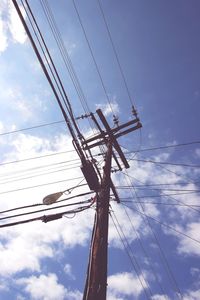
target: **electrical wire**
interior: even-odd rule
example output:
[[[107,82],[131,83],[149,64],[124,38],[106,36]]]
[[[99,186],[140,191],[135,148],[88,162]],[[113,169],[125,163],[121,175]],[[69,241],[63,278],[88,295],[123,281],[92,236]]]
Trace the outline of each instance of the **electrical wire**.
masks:
[[[72,0],[73,5],[75,10],[81,27],[86,41],[92,58],[101,83],[103,89],[108,103],[112,113],[113,113],[114,116],[114,113],[109,96],[104,83],[102,76],[100,71],[96,60],[91,46],[85,29],[76,4],[75,1],[76,0]]]
[[[46,186],[50,185],[64,182],[71,181],[79,179],[81,179],[84,177],[78,177],[74,178],[70,178],[65,180],[56,181],[42,184],[40,184],[32,186],[21,188],[11,190],[0,192],[0,194],[5,194],[15,192],[21,191],[29,189],[37,188],[39,187]]]
[[[195,192],[189,192],[185,193],[187,192],[180,193],[182,192],[178,193],[165,194],[159,195],[150,195],[138,196],[141,198],[156,198],[160,197],[158,198],[163,197],[174,196],[185,195],[196,194],[196,190]],[[122,188],[115,187],[117,188],[115,189],[130,189],[130,187]]]
[[[0,216],[0,221],[13,218],[20,217],[28,215],[32,215],[33,214],[47,211],[51,210],[58,209],[65,207],[67,207],[71,206],[84,204],[92,202],[91,201],[91,199],[88,200],[67,204],[51,207],[48,206],[48,208],[36,210],[34,211],[26,212],[18,214],[12,215],[1,217]]]
[[[4,214],[10,212],[23,209],[31,208],[41,206],[46,206],[46,204],[42,203],[37,203],[35,204],[27,205],[19,207],[14,207],[16,208],[9,209],[2,211],[0,211],[0,214]],[[76,195],[68,197],[64,199],[58,200],[55,202],[57,203],[65,201],[68,201],[72,199],[88,195],[95,193],[92,191],[89,192],[83,193]]]
[[[110,216],[112,220],[114,226],[118,234],[125,251],[130,261],[134,271],[135,271],[137,277],[145,293],[146,298],[149,299],[150,299],[148,294],[147,293],[147,292],[141,279],[139,274],[139,270],[138,272],[136,265],[138,264],[135,265],[135,257],[132,253],[132,250],[130,254],[130,250],[128,250],[128,248],[125,242],[125,240],[128,241],[125,239],[123,239],[122,234],[119,230],[115,221],[112,215],[112,213],[110,213]],[[146,281],[143,277],[145,284],[146,282]]]
[[[146,148],[137,150],[133,150],[125,153],[126,154],[136,153],[139,152],[155,150],[164,149],[166,148],[177,147],[185,146],[195,144],[200,144],[200,141],[193,141],[195,142],[191,142],[185,143],[172,145],[166,146],[162,146],[151,148]],[[15,163],[23,161],[35,159],[43,157],[51,156],[56,155],[58,155],[70,152],[75,152],[75,150],[73,148],[72,150],[68,150],[51,154],[46,155],[42,156],[35,157],[22,160],[12,161],[13,162],[0,163],[0,167],[2,165],[10,164],[11,163]],[[122,147],[126,149],[128,149],[123,146]],[[101,153],[98,155],[102,155]],[[97,154],[96,156],[98,156]]]
[[[113,51],[115,55],[116,60],[121,74],[128,97],[129,100],[131,105],[133,105],[133,103],[130,91],[126,80],[124,72],[122,66],[120,62],[119,56],[116,49],[115,44],[114,44],[110,29],[109,30],[108,22],[107,22],[103,8],[99,0],[97,0],[98,5],[101,12],[102,16],[110,41]]]
[[[29,223],[35,221],[39,221],[39,220],[45,223],[62,218],[64,215],[68,214],[72,214],[84,211],[85,210],[90,208],[91,207],[91,203],[90,205],[83,207],[79,207],[79,208],[68,211],[62,212],[63,213],[59,213],[52,215],[46,215],[30,219],[22,220],[21,220],[17,222],[8,223],[0,225],[0,228],[2,228],[14,226],[22,224]]]
[[[141,203],[140,202],[140,198],[137,193],[133,186],[131,186],[132,184],[129,177],[127,178],[126,176],[126,179],[127,183],[129,179],[130,183],[130,190],[134,198],[133,192],[131,191],[134,191],[136,197],[139,203],[138,204],[138,210],[140,210],[141,209],[144,213],[144,215],[141,214],[142,219],[143,217],[144,224],[146,224],[150,231],[153,239],[155,242],[157,246],[159,251],[159,255],[161,260],[161,262],[165,270],[170,282],[172,287],[177,294],[177,295],[181,296],[181,292],[176,280],[176,279],[172,271],[168,261],[161,245],[158,238],[156,233],[152,227],[152,226],[149,219],[145,216],[145,208],[143,204]],[[127,172],[124,173],[128,176]]]
[[[184,204],[189,208],[194,211],[198,212],[199,214],[199,210],[195,209],[193,206],[187,205],[180,200],[176,199],[178,198],[171,197],[173,196],[172,192],[171,194],[167,194],[163,192],[162,193],[161,197],[164,196],[164,197],[166,196],[170,199],[176,201],[177,203]],[[132,187],[132,184],[130,178],[134,178],[128,174],[124,172],[122,173],[125,174],[128,178],[129,176],[130,183]],[[143,182],[135,178],[133,179],[136,180],[140,183],[144,184]],[[183,192],[182,194],[180,193],[179,192],[179,196],[180,194],[183,195]],[[159,195],[158,195],[155,197],[159,197]],[[149,196],[150,198],[152,197],[150,196]],[[134,190],[135,192],[135,189]]]
[[[124,149],[128,150],[129,151],[124,154],[126,154],[138,152],[150,151],[155,150],[159,150],[163,149],[174,148],[178,147],[187,146],[191,145],[200,144],[200,141],[197,140],[197,141],[188,142],[184,143],[175,144],[164,146],[151,147],[145,148],[138,150],[131,150],[131,151],[127,148],[121,145]]]
[[[130,223],[132,228],[135,233],[137,240],[145,256],[148,261],[148,264],[150,268],[156,282],[160,289],[161,293],[161,294],[165,295],[166,293],[163,288],[156,273],[153,263],[152,264],[151,259],[144,246],[142,242],[142,241],[141,237],[139,233],[136,229],[131,219],[125,206],[124,205],[122,206],[127,217],[129,222]],[[165,296],[166,300],[168,299]],[[120,200],[122,200],[121,197]]]
[[[139,159],[129,158],[129,160],[141,162],[150,163],[161,165],[167,165],[178,166],[185,167],[196,168],[200,168],[200,165],[194,165],[190,164],[178,163],[167,162],[155,161],[148,159],[149,160]]]
[[[139,186],[134,186],[135,189],[143,190],[147,191],[146,190],[150,191],[148,190],[163,191],[171,191],[182,192],[186,192],[199,193],[200,191],[200,190],[194,189],[182,189],[164,188],[166,187],[162,188],[156,188],[145,186],[141,187]],[[131,187],[127,186],[117,186],[118,189],[124,189],[128,188],[128,189]]]
[[[32,160],[43,158],[55,156],[68,153],[75,152],[75,150],[65,150],[67,151],[63,151],[55,153],[54,153],[43,155],[32,157],[24,159],[17,160],[5,162],[4,163],[0,163],[0,166],[8,165],[10,164],[19,163]],[[74,160],[69,160],[72,161],[76,161],[79,159],[72,159]]]
[[[43,176],[51,174],[57,173],[62,171],[63,172],[70,170],[75,169],[80,167],[80,164],[77,164],[79,165],[73,167],[67,168],[51,171],[50,171],[43,173],[32,175],[20,178],[9,180],[1,182],[0,181],[0,186],[1,184],[5,184],[12,183],[18,181],[30,179],[41,176]]]
[[[120,196],[120,202],[125,203],[123,202],[128,202],[133,204],[138,203],[148,204],[159,205],[163,205],[176,206],[191,207],[189,206],[194,207],[200,207],[200,205],[192,204],[188,204],[172,203],[157,202],[137,201],[133,200],[133,198],[129,197],[121,198]],[[200,213],[199,209],[198,212]]]
[[[63,58],[64,64],[67,69],[73,84],[75,88],[80,101],[83,108],[86,114],[90,111],[87,101],[81,86],[69,55],[65,46],[60,32],[57,25],[52,11],[49,5],[47,0],[40,0],[41,5],[44,13],[46,17],[52,33],[56,42],[62,58]]]
[[[93,132],[94,135],[95,132],[93,127],[91,124],[90,115],[90,109],[88,105],[87,100],[83,91],[80,83],[76,73],[73,66],[72,62],[65,46],[61,35],[57,25],[52,11],[49,5],[47,0],[40,0],[41,5],[43,10],[46,17],[52,33],[56,42],[62,58],[63,58],[64,64],[67,69],[68,72],[73,83],[84,111],[86,115],[82,117],[88,116],[87,117],[87,119],[91,128]],[[88,151],[91,158],[92,158],[92,154],[89,149]],[[100,146],[100,150],[102,153],[102,149]],[[94,164],[95,168],[97,167]]]
[[[58,121],[42,124],[33,126],[19,129],[11,131],[0,133],[0,136],[3,136],[12,134],[25,131],[31,130],[33,129],[40,128],[48,126],[60,124],[65,122],[63,119],[62,121]]]
[[[176,229],[170,225],[169,225],[158,220],[153,217],[146,214],[147,213],[141,212],[141,211],[134,208],[132,208],[125,204],[122,205],[124,205],[133,210],[134,210],[141,215],[142,215],[148,218],[148,219],[152,219],[152,220],[169,229],[176,232],[177,233],[199,244],[200,244],[200,240],[196,239],[191,237],[185,233]]]

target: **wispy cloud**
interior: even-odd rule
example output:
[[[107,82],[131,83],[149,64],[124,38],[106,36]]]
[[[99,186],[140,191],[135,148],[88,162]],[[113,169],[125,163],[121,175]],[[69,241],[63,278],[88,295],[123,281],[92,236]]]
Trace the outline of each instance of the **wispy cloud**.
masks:
[[[36,299],[51,300],[55,300],[59,299],[62,300],[66,299],[71,300],[81,300],[82,296],[82,294],[77,290],[73,291],[64,287],[63,285],[59,283],[56,274],[52,273],[50,273],[46,275],[41,275],[37,277],[36,276],[32,276],[27,278],[22,278],[16,281],[17,284],[23,287],[26,292],[28,293],[31,298],[32,299]]]
[[[144,291],[142,287],[146,288],[147,287],[142,277],[137,278],[131,273],[126,272],[122,273],[119,273],[112,275],[108,277],[108,299],[125,299],[123,298],[127,296],[138,297]],[[142,281],[142,286],[141,284]]]
[[[0,52],[4,52],[7,48],[9,44],[9,42],[13,42],[17,43],[24,44],[27,38],[25,31],[23,27],[16,11],[12,3],[12,1],[8,0],[2,0],[0,6]]]

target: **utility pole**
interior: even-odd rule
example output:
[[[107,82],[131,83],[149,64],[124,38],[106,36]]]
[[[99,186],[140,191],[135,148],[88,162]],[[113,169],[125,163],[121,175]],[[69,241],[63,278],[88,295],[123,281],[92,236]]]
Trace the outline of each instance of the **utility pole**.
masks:
[[[82,172],[89,187],[92,191],[96,192],[96,212],[92,236],[90,254],[87,276],[83,300],[106,300],[107,278],[107,257],[108,235],[109,203],[111,189],[117,202],[121,202],[111,178],[111,166],[112,156],[115,161],[118,171],[122,171],[121,162],[125,168],[129,168],[129,164],[117,140],[116,139],[142,127],[135,108],[132,106],[133,119],[119,126],[119,121],[117,117],[113,115],[114,128],[111,128],[100,108],[96,112],[103,126],[103,130],[93,113],[83,115],[79,118],[91,117],[97,128],[99,133],[90,138],[85,139],[81,133],[76,123],[72,108],[63,84],[40,29],[29,4],[27,0],[25,0],[24,10],[31,24],[30,29],[17,0],[12,0],[20,19],[29,38],[35,53],[53,92],[56,100],[60,108],[72,138],[73,145],[82,163],[81,168]],[[103,174],[102,176],[91,153],[91,149],[101,145],[106,145],[107,149]],[[49,195],[44,198],[44,203],[49,204],[54,203],[60,194],[54,194],[53,200]],[[46,222],[62,217],[62,213],[58,215],[52,215],[44,218],[43,221]],[[31,29],[31,27],[34,32],[35,40]]]
[[[110,127],[105,117],[100,109],[96,111],[99,118],[105,129],[102,129],[99,123],[92,113],[91,116],[100,133],[91,138],[84,140],[82,146],[84,150],[89,150],[94,147],[106,144],[107,148],[103,173],[103,175],[100,186],[96,193],[96,211],[91,241],[90,252],[87,274],[83,298],[83,300],[106,300],[107,282],[107,271],[108,233],[109,211],[110,190],[111,188],[117,202],[119,203],[120,201],[111,179],[111,169],[112,157],[113,157],[120,172],[122,169],[116,153],[117,152],[119,157],[125,168],[129,168],[128,162],[120,146],[117,141],[118,138],[130,132],[142,127],[141,123],[137,117],[137,113],[133,107],[132,113],[136,118],[119,126],[117,119],[116,125],[113,129]]]
[[[112,149],[112,143],[108,141],[107,147],[108,147],[105,160],[104,171],[102,180],[100,190],[96,197],[96,211],[94,224],[91,243],[90,255],[87,275],[85,289],[84,293],[83,300],[102,300],[106,299],[107,281],[107,263],[108,241],[108,233],[109,211],[109,201],[110,197],[111,177],[110,178],[111,171]]]

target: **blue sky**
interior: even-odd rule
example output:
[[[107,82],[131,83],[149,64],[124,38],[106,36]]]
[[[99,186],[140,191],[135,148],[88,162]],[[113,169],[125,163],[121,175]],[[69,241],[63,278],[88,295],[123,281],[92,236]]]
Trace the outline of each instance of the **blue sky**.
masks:
[[[112,211],[109,228],[108,300],[150,299],[154,300],[173,299],[196,300],[200,298],[200,243],[199,202],[200,148],[198,143],[191,145],[147,151],[139,151],[148,148],[199,141],[200,81],[200,42],[199,38],[200,24],[199,16],[200,4],[198,0],[179,0],[173,1],[143,0],[111,1],[100,0],[132,100],[144,127],[119,140],[131,165],[128,170],[111,174],[122,200],[121,204],[111,202]],[[21,25],[10,0],[2,0],[0,4],[0,108],[0,212],[20,206],[42,203],[42,199],[48,194],[62,191],[79,184],[82,179],[78,157],[73,150],[70,136],[54,96],[37,60],[29,41]],[[0,229],[0,299],[54,300],[58,299],[77,300],[82,298],[87,267],[90,240],[95,210],[91,208],[70,218],[65,218],[45,224],[38,222]],[[114,112],[122,123],[131,119],[131,105],[97,1],[85,0],[75,0],[88,39],[106,90],[106,95],[87,44],[72,1],[48,1],[90,110],[94,112],[100,106],[112,127],[112,112],[107,100],[107,96]],[[59,72],[70,100],[76,117],[84,113],[75,88],[65,67],[39,1],[29,1]],[[93,134],[87,121],[78,121],[85,137]],[[3,134],[21,129],[58,121],[62,121],[56,124],[8,134]],[[88,191],[86,186],[73,189],[72,196]],[[1,224],[21,220],[25,217],[0,220]],[[113,221],[119,225],[122,237],[121,241]],[[91,197],[87,196],[70,201],[81,201]],[[39,216],[44,213],[38,213],[29,217]],[[10,214],[1,213],[1,218]],[[102,160],[98,164],[102,169]]]

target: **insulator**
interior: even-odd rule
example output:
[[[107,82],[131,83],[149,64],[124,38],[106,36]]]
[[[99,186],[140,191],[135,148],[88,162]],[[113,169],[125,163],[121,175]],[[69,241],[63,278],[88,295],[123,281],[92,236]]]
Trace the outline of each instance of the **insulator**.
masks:
[[[113,121],[116,126],[119,126],[119,117],[118,117],[115,115],[113,115]]]
[[[137,111],[133,105],[132,106],[132,113],[136,118],[137,116]]]
[[[78,117],[76,117],[76,120],[82,119],[90,117],[90,114],[84,114],[86,115],[82,115]]]

